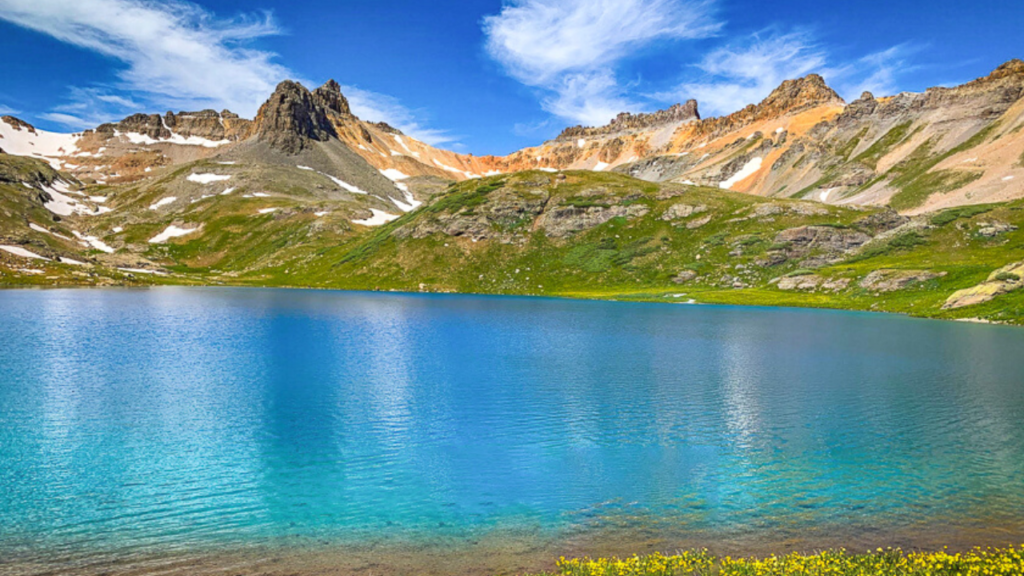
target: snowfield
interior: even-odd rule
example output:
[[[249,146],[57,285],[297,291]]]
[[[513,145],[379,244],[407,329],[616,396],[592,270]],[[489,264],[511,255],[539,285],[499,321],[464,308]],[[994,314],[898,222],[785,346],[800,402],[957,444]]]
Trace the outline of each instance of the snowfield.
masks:
[[[23,128],[16,128],[5,121],[0,120],[0,140],[3,144],[0,148],[10,155],[37,157],[46,161],[55,169],[61,169],[63,162],[56,159],[63,156],[70,156],[79,152],[77,145],[81,133],[67,134],[60,134],[37,129],[33,132]]]
[[[38,259],[46,261],[49,261],[49,259],[29,251],[23,248],[15,246],[0,245],[0,249],[17,256],[32,259]]]
[[[187,180],[193,182],[201,184],[210,184],[216,182],[229,180],[231,177],[230,175],[202,174],[193,173],[187,177]]]
[[[371,218],[363,220],[353,220],[353,224],[358,224],[366,226],[379,226],[399,218],[399,216],[387,213],[383,211],[375,209],[370,209],[372,214]]]
[[[170,225],[162,232],[148,241],[150,244],[160,244],[165,242],[170,239],[185,236],[191,234],[199,230],[199,227],[188,229]]]
[[[156,210],[162,207],[170,204],[176,201],[178,197],[166,197],[149,206],[149,210]]]
[[[122,136],[127,139],[130,143],[143,145],[166,144],[173,144],[189,146],[198,146],[210,148],[216,148],[230,143],[230,140],[214,141],[196,136],[185,137],[173,132],[170,138],[160,139],[155,139],[147,135],[136,133],[121,133],[115,130],[115,137]]]
[[[390,169],[380,170],[381,174],[393,181],[398,181],[403,180],[409,178],[409,176],[394,168],[388,168]]]
[[[763,159],[759,157],[755,157],[750,160],[741,170],[727,180],[723,181],[718,186],[723,189],[730,189],[737,184],[757,172],[762,166]]]

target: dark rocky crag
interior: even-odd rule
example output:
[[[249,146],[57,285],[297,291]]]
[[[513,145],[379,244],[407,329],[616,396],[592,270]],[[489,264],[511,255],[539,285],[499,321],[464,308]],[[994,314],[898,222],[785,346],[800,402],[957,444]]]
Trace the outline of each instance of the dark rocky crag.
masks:
[[[340,94],[340,90],[335,94],[327,85],[317,90],[316,96],[299,83],[291,81],[283,81],[277,87],[275,91],[260,108],[250,133],[260,141],[274,148],[289,154],[295,154],[312,146],[312,142],[324,142],[337,137],[336,131],[329,117],[329,111],[339,112],[348,108],[347,102]]]

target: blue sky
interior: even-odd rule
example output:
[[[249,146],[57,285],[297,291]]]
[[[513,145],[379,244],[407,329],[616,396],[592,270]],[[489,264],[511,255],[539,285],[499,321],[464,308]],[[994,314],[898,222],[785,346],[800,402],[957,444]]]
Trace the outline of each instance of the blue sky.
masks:
[[[202,0],[198,2],[131,0],[0,0],[0,113],[12,113],[47,130],[74,131],[135,112],[228,108],[250,118],[278,81],[293,77],[313,87],[332,77],[342,84],[357,114],[369,120],[384,120],[425,141],[464,152],[503,154],[551,138],[569,124],[603,124],[619,111],[650,111],[696,97],[704,116],[728,113],[764,97],[783,80],[817,71],[848,100],[868,89],[879,95],[960,83],[985,74],[1004,61],[1024,55],[1024,2],[1001,0],[862,0],[857,2],[728,0],[375,0],[280,2],[269,0]]]

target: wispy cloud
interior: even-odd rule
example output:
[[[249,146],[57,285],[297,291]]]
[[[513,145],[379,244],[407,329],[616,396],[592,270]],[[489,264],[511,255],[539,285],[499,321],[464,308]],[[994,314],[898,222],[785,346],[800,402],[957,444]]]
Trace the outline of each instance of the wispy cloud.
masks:
[[[859,97],[864,90],[877,95],[891,94],[899,90],[899,76],[920,68],[912,62],[912,56],[924,48],[918,44],[904,43],[860,58],[855,61],[827,71],[826,78],[835,83],[837,91],[848,100]]]
[[[243,14],[226,19],[185,0],[0,0],[0,18],[111,58],[120,65],[119,82],[110,86],[70,87],[67,102],[38,117],[72,128],[88,128],[144,110],[228,109],[251,118],[281,80],[301,77],[276,61],[277,54],[252,47],[255,40],[282,33],[270,13]],[[427,142],[445,142],[453,139],[444,132],[423,126],[417,115],[390,96],[350,88],[346,90],[356,110],[370,119],[386,121]]]
[[[810,31],[783,32],[769,29],[712,50],[695,65],[699,78],[681,83],[671,90],[656,94],[651,97],[664,102],[674,102],[689,98],[697,99],[703,112],[716,115],[730,113],[762,100],[784,81],[818,73],[846,100],[857,98],[865,89],[881,95],[897,90],[898,76],[914,69],[908,59],[918,48],[903,44],[840,64]]]
[[[165,106],[181,108],[227,108],[251,116],[277,82],[289,76],[289,70],[273,61],[275,54],[248,47],[253,40],[280,32],[269,14],[245,15],[229,19],[220,18],[196,5],[178,0],[158,2],[137,0],[0,0],[0,19],[49,35],[61,41],[94,51],[119,61],[124,67],[117,73],[122,83],[115,88],[129,92],[134,97],[159,102]]]
[[[403,105],[399,100],[391,96],[370,91],[351,86],[342,86],[342,91],[348,99],[354,114],[364,120],[376,122],[382,121],[423,142],[435,146],[454,142],[458,139],[447,131],[427,127],[420,118],[420,114]]]
[[[752,36],[742,43],[735,43],[717,48],[709,53],[696,65],[702,76],[699,80],[682,83],[671,92],[660,94],[659,99],[667,101],[688,98],[697,98],[703,112],[714,114],[727,114],[759,101],[785,80],[800,77],[813,72],[822,72],[827,63],[827,56],[824,50],[814,43],[809,33],[799,32],[784,34],[764,32]]]
[[[1,104],[0,105],[0,115],[9,115],[18,114],[19,111]]]
[[[710,0],[507,0],[499,14],[487,17],[483,21],[487,52],[515,79],[546,93],[541,103],[548,112],[569,120],[591,124],[605,123],[618,112],[635,106],[618,82],[615,72],[616,65],[637,51],[657,41],[704,38],[715,35],[722,26],[714,19],[714,2]]]

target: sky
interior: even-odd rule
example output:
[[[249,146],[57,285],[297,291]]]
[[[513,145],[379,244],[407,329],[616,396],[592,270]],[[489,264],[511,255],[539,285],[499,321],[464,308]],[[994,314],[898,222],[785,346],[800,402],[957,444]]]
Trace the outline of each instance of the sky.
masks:
[[[727,114],[765,97],[784,80],[817,72],[848,101],[869,90],[878,96],[959,84],[984,75],[1010,58],[1024,58],[1024,2],[1005,0],[868,0],[835,2],[828,0],[340,0],[275,1],[271,0],[0,0],[0,114],[12,114],[46,130],[74,132],[138,112],[159,113],[169,110],[227,109],[251,118],[279,81],[293,78],[313,88],[330,79],[337,80],[361,119],[389,122],[414,137],[441,147],[477,154],[503,154],[553,138],[567,125],[604,125],[620,111],[649,112],[695,97],[703,117]]]

